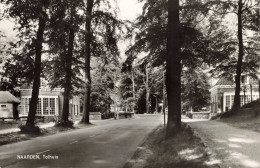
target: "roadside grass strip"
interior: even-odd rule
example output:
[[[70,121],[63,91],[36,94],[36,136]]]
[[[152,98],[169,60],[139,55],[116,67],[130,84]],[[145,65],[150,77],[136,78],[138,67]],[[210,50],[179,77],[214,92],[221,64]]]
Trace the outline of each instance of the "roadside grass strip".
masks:
[[[195,136],[190,128],[186,124],[182,124],[182,131],[171,138],[165,139],[166,131],[163,126],[158,127],[154,132],[150,134],[144,144],[137,148],[137,150],[133,156],[132,159],[127,162],[124,166],[124,168],[139,168],[143,167],[148,168],[171,168],[175,167],[182,168],[217,168],[219,167],[216,160],[208,154],[204,146],[199,138]]]

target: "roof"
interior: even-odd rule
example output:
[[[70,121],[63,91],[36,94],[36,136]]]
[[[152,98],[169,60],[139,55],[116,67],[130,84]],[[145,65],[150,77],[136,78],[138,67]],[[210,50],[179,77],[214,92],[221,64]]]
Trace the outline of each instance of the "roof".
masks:
[[[219,79],[217,83],[214,85],[235,85],[235,81],[231,78],[222,78],[220,79]],[[247,84],[258,85],[258,80],[253,80],[251,77],[249,80],[249,83],[245,83]]]
[[[5,91],[0,91],[0,103],[20,103],[20,100],[10,93],[11,92]]]
[[[234,81],[230,78],[222,78],[220,79],[219,79],[217,83],[214,85],[234,85]]]

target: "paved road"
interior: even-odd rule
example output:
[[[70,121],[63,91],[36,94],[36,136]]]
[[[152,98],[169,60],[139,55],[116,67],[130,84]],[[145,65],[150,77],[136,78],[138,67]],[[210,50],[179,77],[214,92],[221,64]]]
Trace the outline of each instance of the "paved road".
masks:
[[[234,168],[260,168],[260,133],[255,132],[248,130],[236,128],[228,125],[222,122],[214,121],[197,120],[183,119],[183,121],[188,123],[197,133],[201,137],[208,147],[209,151],[216,157],[217,161],[221,167]]]
[[[131,157],[138,147],[152,130],[162,123],[162,117],[157,118],[153,117],[147,118],[143,117],[141,118],[131,119],[113,120],[98,122],[96,126],[84,129],[75,130],[45,137],[40,137],[30,140],[13,144],[5,145],[0,147],[0,167],[12,167],[16,168],[21,167],[25,168],[38,167],[46,168],[53,167],[100,168],[113,168],[122,167],[125,163]],[[17,159],[22,155],[32,155],[24,157],[35,157],[35,159]],[[40,156],[40,160],[36,158]]]

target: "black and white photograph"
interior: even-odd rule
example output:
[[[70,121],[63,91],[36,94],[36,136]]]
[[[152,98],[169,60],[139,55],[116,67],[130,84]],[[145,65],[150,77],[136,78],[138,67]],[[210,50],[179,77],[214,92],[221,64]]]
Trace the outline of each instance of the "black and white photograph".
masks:
[[[0,0],[0,168],[260,168],[260,0]]]

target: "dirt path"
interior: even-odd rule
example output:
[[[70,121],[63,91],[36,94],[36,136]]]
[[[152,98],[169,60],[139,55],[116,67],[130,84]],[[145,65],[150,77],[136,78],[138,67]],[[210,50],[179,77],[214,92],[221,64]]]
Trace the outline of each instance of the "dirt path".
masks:
[[[183,121],[189,124],[200,137],[201,137],[208,149],[215,157],[220,166],[226,168],[260,168],[260,133],[248,130],[236,128],[228,125],[224,123],[216,121],[202,121],[196,120],[196,121],[188,119],[183,119]]]

